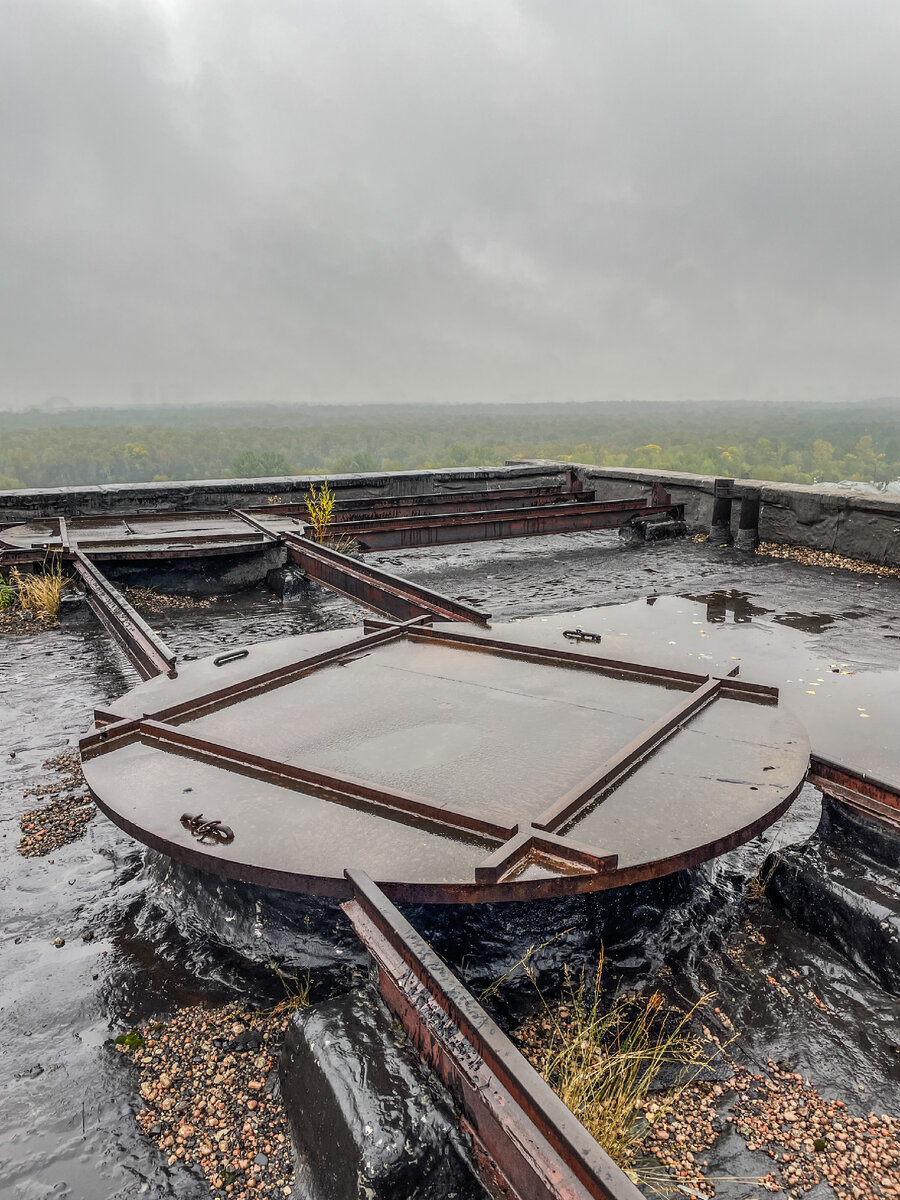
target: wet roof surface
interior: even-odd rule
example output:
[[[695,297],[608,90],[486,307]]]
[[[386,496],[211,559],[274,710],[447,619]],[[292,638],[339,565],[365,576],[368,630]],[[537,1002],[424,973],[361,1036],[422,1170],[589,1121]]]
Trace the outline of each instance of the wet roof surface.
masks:
[[[149,852],[108,820],[94,820],[86,837],[46,858],[21,858],[15,850],[26,785],[48,781],[41,761],[78,741],[91,708],[128,693],[139,677],[102,628],[92,623],[6,639],[0,649],[5,704],[0,709],[0,806],[5,834],[0,847],[6,902],[0,990],[0,1080],[7,1102],[0,1137],[0,1197],[43,1197],[65,1187],[78,1196],[205,1200],[209,1187],[187,1171],[173,1172],[132,1120],[138,1100],[134,1072],[106,1043],[145,1019],[165,1019],[175,1005],[221,1003],[236,996],[273,1004],[285,996],[280,973],[301,976],[310,968],[317,987],[351,963],[364,970],[359,945],[340,912],[312,898],[228,883]],[[671,986],[684,1003],[711,991],[739,1034],[744,1062],[786,1058],[824,1092],[847,1101],[850,1113],[897,1111],[898,1004],[859,967],[780,908],[751,898],[747,889],[768,852],[808,841],[819,822],[820,794],[808,785],[786,814],[761,836],[694,873],[681,892],[647,895],[625,909],[617,891],[571,901],[468,909],[420,908],[413,913],[419,926],[476,991],[495,983],[536,946],[541,986],[551,988],[563,969],[594,965],[602,944],[609,973],[637,990]],[[624,658],[681,653],[688,668],[700,669],[691,653],[711,652],[716,666],[740,654],[745,676],[781,684],[790,703],[788,679],[824,677],[809,705],[830,705],[841,683],[825,674],[832,662],[847,669],[872,717],[858,720],[844,742],[865,768],[869,751],[893,736],[900,689],[900,584],[685,543],[657,544],[624,553],[609,534],[571,534],[535,541],[372,556],[375,562],[512,619],[537,615],[550,625],[556,611],[589,606],[608,631],[603,653],[612,654],[618,636],[632,639]],[[341,625],[340,637],[358,636],[355,606],[317,586],[287,604],[262,588],[234,595],[205,608],[172,609],[147,617],[186,661],[243,643]],[[722,1138],[710,1172],[739,1181],[717,1185],[721,1194],[739,1200],[769,1163],[736,1138]],[[851,857],[836,880],[859,879],[862,864]],[[83,944],[79,932],[90,928],[95,940]]]

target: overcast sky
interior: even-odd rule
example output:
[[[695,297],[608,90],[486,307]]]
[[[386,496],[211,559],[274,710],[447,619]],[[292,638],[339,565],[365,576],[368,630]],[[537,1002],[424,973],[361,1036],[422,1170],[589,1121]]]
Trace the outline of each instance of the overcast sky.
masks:
[[[162,399],[293,401],[457,401],[659,399],[851,399],[900,393],[900,6],[890,0],[672,0],[668,3],[592,0],[372,0],[242,0],[2,0],[0,27],[0,405],[13,408],[62,394],[80,404]]]

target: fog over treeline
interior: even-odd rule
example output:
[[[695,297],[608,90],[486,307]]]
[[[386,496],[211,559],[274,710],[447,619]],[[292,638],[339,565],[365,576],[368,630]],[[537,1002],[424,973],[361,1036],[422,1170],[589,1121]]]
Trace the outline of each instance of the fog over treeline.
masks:
[[[462,0],[226,3],[168,0],[5,0],[0,15],[0,408],[26,407],[62,395],[79,405],[183,403],[493,403],[599,401],[846,401],[900,393],[900,244],[895,227],[900,204],[900,8],[871,0],[756,0],[751,4],[649,0],[611,6],[575,0]]]
[[[609,466],[646,467],[799,483],[850,480],[884,482],[900,478],[900,423],[895,400],[858,404],[598,404],[427,406],[241,406],[11,413],[0,413],[0,489],[156,481],[498,465],[515,458],[558,458]]]

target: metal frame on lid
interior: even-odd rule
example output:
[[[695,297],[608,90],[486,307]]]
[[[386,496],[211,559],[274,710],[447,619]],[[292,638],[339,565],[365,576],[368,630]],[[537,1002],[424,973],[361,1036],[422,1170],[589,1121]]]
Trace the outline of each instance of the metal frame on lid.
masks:
[[[144,681],[163,673],[173,678],[177,673],[175,654],[128,602],[118,589],[113,586],[80,550],[72,549],[69,560],[85,587],[89,606],[112,637],[123,649]]]
[[[313,656],[304,656],[267,671],[132,719],[116,719],[102,709],[95,714],[97,731],[80,740],[81,755],[85,763],[136,742],[266,782],[456,839],[475,840],[485,846],[485,855],[470,881],[403,882],[384,880],[382,886],[393,899],[417,902],[476,902],[549,897],[603,889],[671,873],[738,845],[776,819],[792,800],[796,791],[745,829],[665,858],[619,869],[617,856],[604,846],[588,845],[566,834],[567,827],[611,794],[663,745],[720,698],[765,705],[777,704],[779,690],[728,676],[710,676],[615,660],[566,649],[528,645],[490,636],[432,628],[427,613],[401,623],[368,621],[363,636]],[[686,694],[664,714],[531,821],[504,823],[417,795],[308,764],[289,763],[199,734],[185,723],[250,698],[263,695],[332,665],[349,663],[359,656],[399,641],[447,645],[462,652],[522,658],[545,665],[586,670],[613,678],[652,684]],[[285,871],[187,847],[158,830],[152,836],[158,849],[213,872],[279,888],[343,896],[341,881]],[[115,822],[122,819],[103,797],[94,797]]]

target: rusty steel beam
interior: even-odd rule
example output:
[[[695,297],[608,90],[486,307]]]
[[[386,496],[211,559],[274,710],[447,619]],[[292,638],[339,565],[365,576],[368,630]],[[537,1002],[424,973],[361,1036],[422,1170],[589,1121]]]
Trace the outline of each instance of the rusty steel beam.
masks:
[[[401,577],[363,563],[297,534],[282,532],[281,537],[292,560],[311,578],[339,593],[385,615],[405,621],[418,616],[486,625],[489,615],[461,602],[413,583]]]
[[[497,1200],[642,1200],[641,1193],[614,1163],[422,937],[363,872],[349,870],[345,873],[354,897],[342,906],[377,967],[380,991],[386,1003],[402,1024],[426,1065],[440,1078],[461,1110],[463,1128],[472,1135],[482,1181]]]
[[[182,723],[287,684],[324,667],[351,660],[358,655],[380,645],[403,638],[410,627],[409,623],[389,625],[375,632],[315,655],[308,655],[270,670],[149,713],[145,717],[159,722]],[[87,736],[80,743],[83,754],[85,748],[99,752],[112,748],[117,732],[133,723],[126,720],[107,724],[99,733]],[[414,623],[430,618],[416,617]]]
[[[565,503],[584,503],[593,499],[594,492],[571,492],[560,486],[451,493],[433,493],[417,496],[379,498],[374,500],[336,500],[333,520],[342,524],[347,521],[377,521],[394,518],[490,511],[494,509],[526,508]]]
[[[229,745],[193,735],[180,728],[149,719],[142,719],[136,728],[137,739],[145,744],[216,766],[354,807],[368,807],[374,811],[387,809],[395,821],[403,815],[424,820],[432,826],[438,826],[444,836],[457,836],[462,833],[493,841],[503,841],[514,836],[516,826],[507,826],[453,810],[422,797],[371,783],[332,771],[274,760]]]
[[[683,517],[683,506],[650,504],[636,499],[581,503],[569,502],[541,507],[398,518],[378,521],[341,521],[341,533],[354,539],[364,551],[425,547],[520,537],[542,536],[557,533],[604,529],[617,529],[630,523],[633,518],[664,514]]]
[[[467,634],[455,630],[423,628],[411,630],[409,636],[411,641],[432,641],[467,649],[540,663],[591,670],[615,677],[632,679],[680,690],[692,691],[705,683],[710,676],[647,664],[638,664],[560,648],[521,643],[504,639]],[[721,694],[723,698],[766,704],[778,704],[779,688],[749,682],[736,678],[739,668],[737,664],[727,676],[721,678]],[[366,621],[367,626],[382,627],[378,621]]]
[[[528,488],[493,489],[477,491],[426,493],[420,495],[342,498],[336,495],[332,519],[336,523],[352,520],[379,521],[385,519],[446,513],[478,512],[495,508],[538,507],[547,504],[573,503],[593,500],[594,492],[573,491],[561,484]],[[258,505],[242,510],[253,514],[266,514],[304,518],[308,511],[304,501],[283,504]]]
[[[71,552],[69,560],[86,588],[89,606],[113,638],[122,648],[144,681],[162,674],[173,677],[177,674],[175,654],[86,556],[76,549]]]
[[[5,548],[0,550],[0,567],[21,566],[37,566],[41,560],[41,551],[37,548]],[[44,551],[52,548],[44,546]]]
[[[812,755],[807,780],[825,794],[862,813],[896,829],[900,830],[900,789],[871,777],[868,773],[857,773],[846,767],[817,755]]]
[[[596,773],[583,780],[532,821],[537,829],[552,831],[558,830],[589,805],[596,803],[616,788],[626,775],[647,758],[692,718],[715,701],[721,693],[724,681],[713,676],[704,683],[607,760]]]

